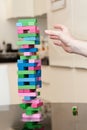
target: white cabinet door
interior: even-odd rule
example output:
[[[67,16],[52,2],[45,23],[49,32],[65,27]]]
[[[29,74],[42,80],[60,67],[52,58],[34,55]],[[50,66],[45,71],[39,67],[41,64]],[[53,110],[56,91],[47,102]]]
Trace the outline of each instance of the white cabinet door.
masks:
[[[27,17],[34,17],[40,15],[42,15],[46,13],[46,0],[45,1],[43,0],[8,0],[7,3],[7,18],[12,18]]]

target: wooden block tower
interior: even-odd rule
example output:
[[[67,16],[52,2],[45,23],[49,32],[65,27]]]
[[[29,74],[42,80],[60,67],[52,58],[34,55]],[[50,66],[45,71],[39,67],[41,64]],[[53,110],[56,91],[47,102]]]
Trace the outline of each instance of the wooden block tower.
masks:
[[[40,33],[39,29],[37,25],[37,20],[35,19],[21,19],[17,21],[16,27],[17,25],[18,39],[17,45],[21,46],[20,47],[19,52],[22,53],[19,60],[17,61],[18,71],[18,94],[23,97],[22,104],[21,102],[20,107],[26,112],[22,114],[22,121],[25,122],[23,130],[43,130],[43,128],[41,124],[40,123],[42,120],[41,108],[43,104],[43,103],[38,97],[40,94],[41,93],[37,90],[42,87],[41,76],[41,60],[39,59],[39,55],[37,54],[38,50],[39,49],[34,46],[40,44],[40,38],[39,33]]]

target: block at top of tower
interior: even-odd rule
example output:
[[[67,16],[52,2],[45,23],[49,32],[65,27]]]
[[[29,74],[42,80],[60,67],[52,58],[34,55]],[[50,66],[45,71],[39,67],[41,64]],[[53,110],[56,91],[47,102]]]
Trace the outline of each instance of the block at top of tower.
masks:
[[[19,19],[17,24],[15,25],[18,26],[32,26],[37,25],[37,19]]]

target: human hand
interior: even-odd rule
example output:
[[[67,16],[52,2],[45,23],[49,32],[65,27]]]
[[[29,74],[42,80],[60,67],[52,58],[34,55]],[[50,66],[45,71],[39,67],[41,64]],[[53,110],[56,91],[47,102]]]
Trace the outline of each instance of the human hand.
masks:
[[[69,30],[67,29],[68,28],[63,25],[58,24],[53,27],[58,30],[53,31],[55,30],[45,30],[45,32],[50,38],[51,39],[56,40],[55,42],[54,40],[54,44],[63,48],[66,52],[70,53],[74,53],[73,49],[74,45],[74,39],[69,32]]]

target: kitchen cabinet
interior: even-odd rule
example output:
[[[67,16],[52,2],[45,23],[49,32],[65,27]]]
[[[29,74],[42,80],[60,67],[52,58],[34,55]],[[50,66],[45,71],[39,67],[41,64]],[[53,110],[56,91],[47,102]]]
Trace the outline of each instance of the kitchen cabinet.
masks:
[[[13,18],[30,17],[34,17],[40,15],[46,14],[46,0],[8,0],[7,3],[7,17],[8,19]]]

